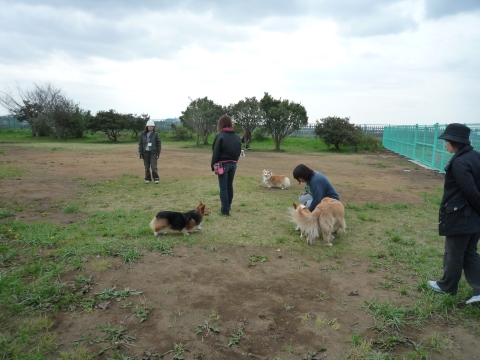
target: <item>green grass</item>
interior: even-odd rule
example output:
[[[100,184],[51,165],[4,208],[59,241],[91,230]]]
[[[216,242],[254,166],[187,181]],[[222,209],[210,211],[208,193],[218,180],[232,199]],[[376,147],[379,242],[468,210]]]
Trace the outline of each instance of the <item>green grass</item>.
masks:
[[[91,310],[94,300],[124,300],[139,293],[129,289],[104,288],[92,298],[86,298],[81,290],[91,287],[91,277],[83,275],[75,278],[75,292],[65,287],[59,279],[70,270],[82,270],[89,260],[99,257],[102,262],[96,265],[100,271],[108,268],[108,257],[120,257],[125,264],[135,263],[146,252],[152,251],[167,256],[174,255],[177,246],[200,246],[213,252],[222,245],[280,248],[284,251],[300,254],[309,260],[301,264],[306,267],[327,258],[331,262],[319,269],[332,275],[343,270],[342,264],[353,256],[368,263],[368,272],[377,272],[383,277],[375,287],[409,299],[405,304],[400,305],[374,298],[364,303],[358,310],[375,319],[374,337],[368,340],[357,334],[352,335],[348,358],[390,359],[395,348],[405,343],[404,333],[411,329],[421,331],[426,322],[439,320],[467,326],[472,333],[480,336],[480,310],[458,305],[471,295],[471,289],[462,279],[457,296],[439,296],[428,289],[426,280],[440,277],[443,254],[443,245],[435,227],[442,188],[432,188],[422,194],[423,201],[419,205],[370,203],[346,205],[347,234],[339,235],[331,248],[322,246],[320,240],[313,246],[306,246],[288,219],[288,209],[298,194],[296,188],[276,192],[275,201],[255,177],[238,177],[235,181],[235,200],[234,216],[242,218],[240,223],[216,215],[219,206],[218,184],[210,179],[174,179],[175,186],[161,183],[158,188],[162,198],[162,207],[183,212],[187,203],[193,207],[202,200],[213,213],[205,219],[204,228],[210,229],[188,237],[173,232],[154,238],[148,224],[158,209],[156,203],[151,201],[151,194],[138,185],[138,175],[125,174],[109,181],[94,182],[78,177],[71,180],[85,189],[82,196],[60,200],[60,208],[66,213],[81,212],[86,216],[75,223],[61,226],[42,222],[26,223],[16,220],[15,215],[29,206],[16,201],[0,203],[0,352],[5,358],[48,359],[58,345],[48,314],[74,307]],[[30,135],[16,133],[5,136],[6,140],[28,147],[44,146],[54,151],[69,151],[78,146],[84,146],[92,151],[118,146],[133,145],[131,141],[114,145],[94,137],[60,145],[49,139],[32,140]],[[409,344],[403,358],[420,359],[451,346],[449,339],[431,335],[425,343]],[[313,139],[287,139],[284,148],[289,152],[330,152]],[[124,328],[114,328],[107,324],[99,327],[102,342],[127,341],[131,339]],[[60,355],[62,359],[90,359],[83,347]],[[228,346],[241,345],[244,328],[228,329],[232,336]],[[26,176],[10,164],[0,170],[0,179],[12,179],[11,174]],[[269,259],[260,252],[251,253],[246,265],[255,266]],[[253,151],[271,151],[273,142],[252,143]],[[131,311],[140,321],[148,315],[148,307],[136,308]],[[193,147],[193,141],[180,143],[164,137],[168,146]],[[183,352],[181,344],[174,349],[179,357]],[[319,294],[319,302],[329,299],[327,295]],[[80,342],[85,345],[89,338],[87,333]],[[228,259],[221,258],[222,266],[228,266]]]
[[[12,180],[19,180],[21,179],[24,172],[23,170],[16,167],[12,166],[5,165],[0,167],[0,181],[1,179]]]
[[[7,129],[1,129],[0,134],[1,142],[13,144],[22,144],[29,148],[44,148],[53,151],[72,151],[78,149],[90,151],[96,151],[105,146],[109,149],[137,144],[137,139],[132,139],[131,133],[120,133],[119,141],[115,142],[110,140],[105,136],[99,133],[90,134],[87,131],[82,138],[78,138],[61,140],[49,137],[33,137],[30,130],[19,130],[15,131]],[[280,147],[280,152],[287,152],[293,154],[322,153],[327,154],[350,154],[354,152],[354,148],[350,146],[341,146],[340,150],[336,150],[333,146],[327,147],[323,141],[315,138],[305,138],[289,137],[283,141]],[[159,133],[163,145],[167,143],[170,148],[210,149],[213,143],[214,137],[213,133],[208,139],[208,144],[200,143],[198,147],[196,144],[196,137],[181,141],[174,139],[172,133]],[[253,141],[251,144],[251,152],[261,151],[262,152],[276,152],[274,140],[270,137],[261,141]]]

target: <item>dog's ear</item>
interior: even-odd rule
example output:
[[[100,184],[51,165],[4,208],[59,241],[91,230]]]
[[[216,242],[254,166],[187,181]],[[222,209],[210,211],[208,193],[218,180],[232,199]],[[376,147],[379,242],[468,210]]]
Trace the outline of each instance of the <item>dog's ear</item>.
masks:
[[[305,202],[301,203],[305,206],[307,205],[307,201],[303,201]]]
[[[295,208],[296,210],[298,205],[294,203],[293,204],[294,210]]]

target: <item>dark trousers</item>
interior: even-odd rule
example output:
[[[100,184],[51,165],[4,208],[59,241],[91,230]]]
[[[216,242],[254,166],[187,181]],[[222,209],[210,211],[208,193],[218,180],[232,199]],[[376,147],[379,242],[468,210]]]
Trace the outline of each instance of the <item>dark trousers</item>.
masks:
[[[143,153],[143,158],[145,170],[145,180],[147,181],[151,181],[152,179],[152,173],[151,175],[150,168],[151,168],[153,175],[153,179],[155,180],[159,180],[158,170],[157,165],[157,158],[156,154],[151,151],[147,151]]]
[[[445,236],[445,248],[443,269],[444,273],[443,278],[436,282],[440,289],[447,293],[456,294],[463,269],[466,280],[473,289],[473,296],[480,295],[480,256],[477,251],[477,248],[480,237],[480,233],[450,236]]]
[[[226,162],[222,163],[224,170],[224,174],[218,175],[218,179],[220,191],[221,209],[221,213],[225,215],[229,214],[233,198],[233,181],[235,176],[236,168],[236,163],[230,163]]]

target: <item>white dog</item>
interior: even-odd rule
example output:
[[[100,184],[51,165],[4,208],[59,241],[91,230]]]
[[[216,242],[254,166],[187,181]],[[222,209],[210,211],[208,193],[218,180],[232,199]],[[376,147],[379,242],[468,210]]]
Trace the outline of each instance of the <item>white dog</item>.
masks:
[[[242,150],[241,151],[240,157],[245,157],[245,152],[246,151]]]

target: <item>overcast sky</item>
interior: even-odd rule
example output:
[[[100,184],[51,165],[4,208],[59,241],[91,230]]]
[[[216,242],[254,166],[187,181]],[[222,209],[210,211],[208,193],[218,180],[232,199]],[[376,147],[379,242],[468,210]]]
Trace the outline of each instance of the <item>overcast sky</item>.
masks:
[[[305,105],[310,122],[329,116],[349,117],[355,124],[445,124],[451,122],[480,123],[480,0],[168,0],[149,1],[137,0],[20,0],[10,1],[0,0],[0,90],[23,88],[48,82],[63,90],[66,96],[94,114],[100,110],[114,109],[122,113],[147,113],[154,119],[178,117],[192,99],[206,97],[224,106],[255,95],[259,100],[266,91],[275,98],[287,99]],[[7,115],[6,109],[0,107],[0,115]]]

